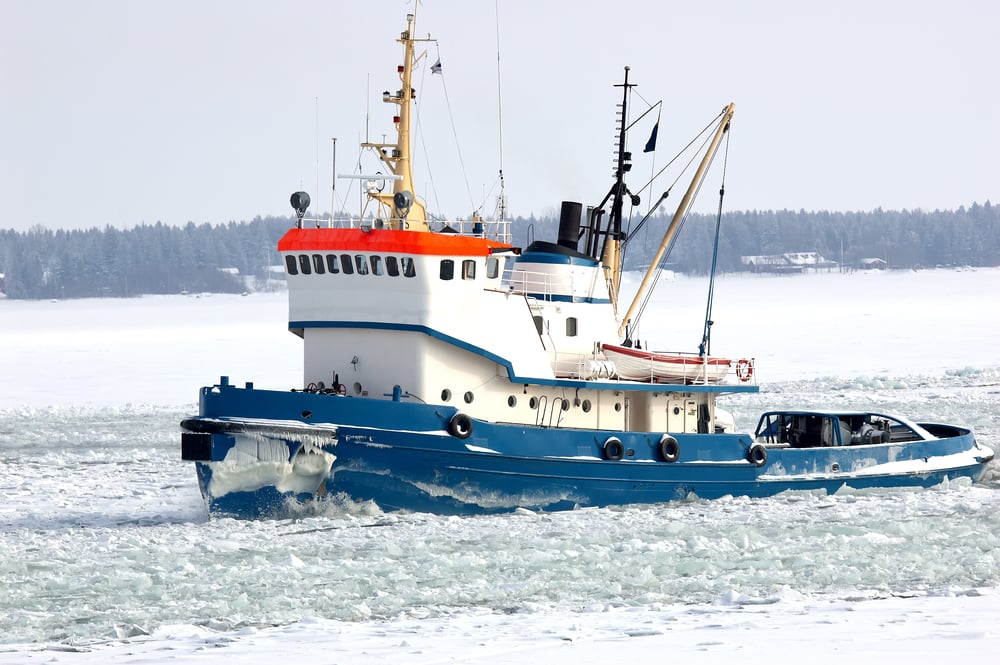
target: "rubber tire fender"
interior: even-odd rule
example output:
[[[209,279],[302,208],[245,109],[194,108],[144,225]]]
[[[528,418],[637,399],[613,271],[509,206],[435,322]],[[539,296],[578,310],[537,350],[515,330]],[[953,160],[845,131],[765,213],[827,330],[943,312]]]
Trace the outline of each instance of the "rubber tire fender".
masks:
[[[612,461],[618,461],[622,459],[624,455],[624,446],[619,438],[612,436],[607,439],[603,445],[602,452],[604,459]]]
[[[767,462],[767,449],[762,443],[755,443],[748,448],[747,456],[748,460],[757,467],[763,467]]]
[[[449,433],[454,436],[460,439],[466,439],[472,434],[473,426],[471,418],[466,414],[462,412],[456,412],[449,421],[447,427]]]
[[[680,448],[676,439],[672,436],[668,434],[664,434],[659,443],[659,453],[662,460],[666,462],[676,462],[680,454]]]

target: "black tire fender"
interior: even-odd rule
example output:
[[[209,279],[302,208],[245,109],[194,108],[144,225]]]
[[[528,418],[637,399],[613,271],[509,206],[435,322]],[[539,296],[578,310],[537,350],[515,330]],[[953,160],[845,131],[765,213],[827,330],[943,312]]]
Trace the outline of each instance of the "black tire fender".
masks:
[[[767,449],[762,443],[754,443],[748,450],[747,456],[749,461],[757,467],[761,467],[767,463]]]
[[[619,438],[612,436],[607,439],[603,445],[602,452],[604,459],[612,461],[618,461],[623,458],[625,450],[623,444]]]
[[[472,434],[473,426],[471,418],[466,414],[462,412],[456,412],[451,418],[448,423],[447,428],[450,434],[460,439],[466,439]]]
[[[666,462],[675,462],[679,459],[680,451],[679,444],[675,438],[668,434],[664,434],[659,443],[659,453],[662,460]]]

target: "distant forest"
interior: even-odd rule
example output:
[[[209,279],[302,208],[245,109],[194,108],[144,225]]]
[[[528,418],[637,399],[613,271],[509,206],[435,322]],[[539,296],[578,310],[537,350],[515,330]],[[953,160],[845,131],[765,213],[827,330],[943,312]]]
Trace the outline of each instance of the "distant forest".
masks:
[[[28,299],[115,297],[192,292],[237,292],[265,288],[270,266],[280,265],[275,244],[294,223],[294,217],[258,217],[251,221],[171,227],[159,223],[127,229],[49,230],[38,226],[28,231],[0,230],[0,287],[9,298]],[[855,212],[756,211],[724,213],[721,220],[718,265],[720,273],[746,270],[740,256],[814,252],[847,268],[860,266],[864,259],[879,258],[892,270],[945,266],[1000,266],[1000,210],[988,202],[952,211],[925,211],[919,210]],[[717,218],[711,215],[691,214],[680,233],[665,266],[682,273],[705,274],[710,270]],[[670,216],[654,216],[626,242],[626,269],[644,268],[652,260]],[[557,219],[517,218],[512,223],[513,243],[522,247],[532,240],[556,240]]]

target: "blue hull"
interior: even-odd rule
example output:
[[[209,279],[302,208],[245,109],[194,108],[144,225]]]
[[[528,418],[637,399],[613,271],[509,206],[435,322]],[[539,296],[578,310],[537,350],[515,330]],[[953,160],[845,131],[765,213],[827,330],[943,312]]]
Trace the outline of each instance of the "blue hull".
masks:
[[[507,512],[520,508],[551,511],[580,507],[665,502],[694,496],[709,499],[730,495],[765,497],[789,490],[837,491],[842,488],[927,487],[963,477],[980,478],[993,452],[978,445],[970,431],[955,428],[955,435],[926,441],[818,448],[768,447],[762,459],[752,457],[753,438],[747,434],[676,434],[677,459],[665,461],[660,446],[662,433],[578,430],[470,421],[471,433],[448,431],[456,410],[451,407],[297,392],[263,391],[224,384],[202,390],[199,416],[183,422],[183,458],[196,462],[200,487],[212,513],[247,518],[287,516],[299,502],[339,493],[357,501],[372,501],[382,509],[466,515]],[[622,459],[606,459],[603,446],[610,436],[622,441]]]

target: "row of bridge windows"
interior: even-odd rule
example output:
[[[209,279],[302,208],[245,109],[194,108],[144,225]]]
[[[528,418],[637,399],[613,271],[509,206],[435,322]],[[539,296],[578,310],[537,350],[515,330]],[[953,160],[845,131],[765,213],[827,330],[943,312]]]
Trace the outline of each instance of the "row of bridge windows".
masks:
[[[285,256],[286,268],[289,275],[305,274],[350,274],[368,275],[366,274],[412,277],[416,275],[414,260],[409,257],[404,257],[357,254],[353,256],[349,254],[312,254],[290,255]]]
[[[304,274],[336,274],[381,275],[415,277],[416,273],[414,260],[410,257],[403,257],[359,254],[354,255],[346,254],[314,254],[286,255],[285,259],[288,275]],[[472,259],[463,260],[459,263],[452,259],[441,259],[440,264],[439,277],[443,280],[456,279],[456,266],[462,280],[475,280],[477,261]],[[499,274],[499,261],[494,257],[488,257],[486,267],[487,277],[494,280]]]

